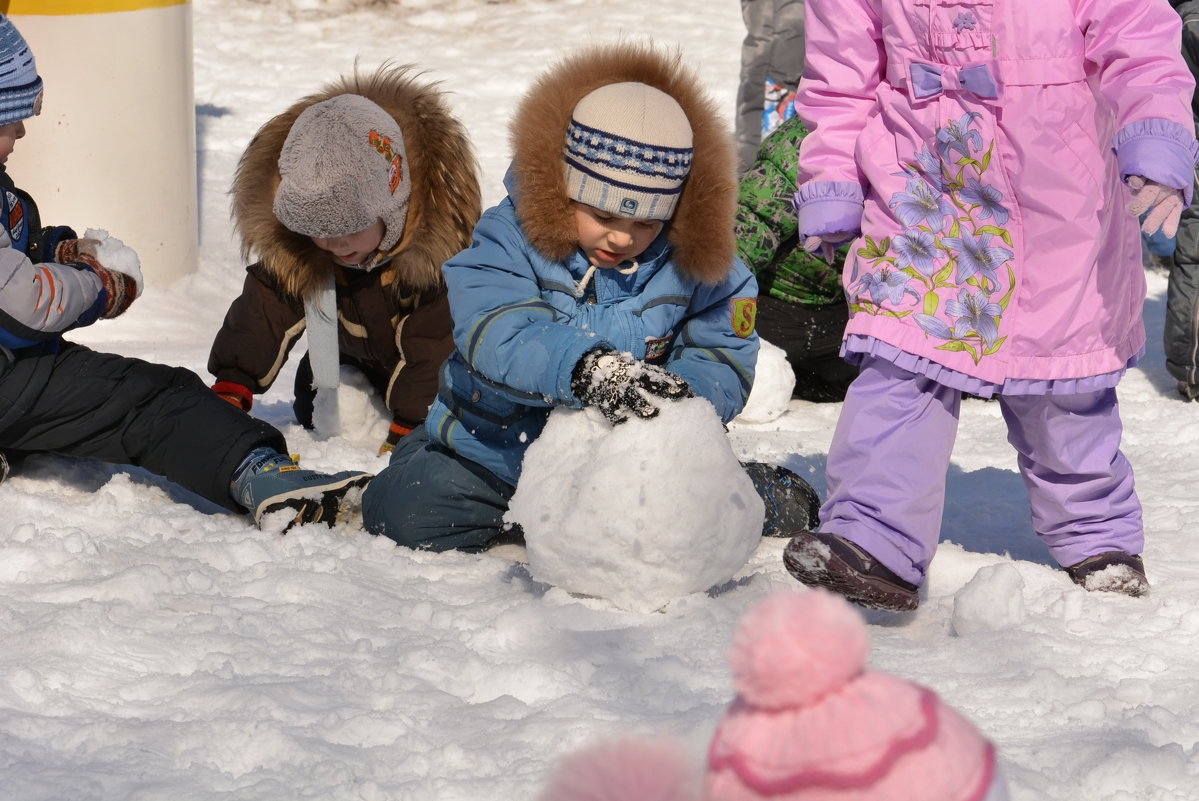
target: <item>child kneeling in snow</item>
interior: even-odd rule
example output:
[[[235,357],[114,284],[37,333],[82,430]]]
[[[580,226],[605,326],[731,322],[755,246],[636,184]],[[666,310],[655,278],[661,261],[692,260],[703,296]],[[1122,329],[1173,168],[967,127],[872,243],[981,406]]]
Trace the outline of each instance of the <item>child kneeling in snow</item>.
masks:
[[[137,297],[143,281],[135,251],[103,232],[89,230],[83,239],[66,226],[43,227],[33,198],[15,186],[4,167],[0,167],[0,348],[0,480],[9,471],[7,458],[42,453],[91,458],[110,463],[139,465],[227,509],[250,512],[260,524],[267,513],[286,510],[284,526],[319,521],[334,524],[371,475],[351,470],[330,475],[299,469],[288,455],[284,437],[274,428],[223,402],[188,370],[95,351],[63,339],[64,332],[121,315]],[[28,45],[9,19],[0,14],[0,163],[4,163],[26,131],[24,121],[40,113],[43,85]]]
[[[308,349],[296,372],[293,408],[301,425],[337,434],[334,410],[341,364],[361,370],[393,417],[380,453],[386,452],[423,420],[437,390],[438,370],[453,348],[450,315],[441,264],[468,245],[481,208],[474,154],[463,126],[451,115],[443,92],[417,78],[411,67],[383,67],[372,73],[342,78],[263,124],[242,155],[232,189],[233,211],[245,254],[253,254],[241,295],[233,302],[212,346],[207,369],[217,378],[213,388],[227,400],[249,412],[254,396],[271,388],[296,341],[306,330]]]
[[[442,370],[439,392],[424,426],[405,438],[363,498],[366,529],[413,548],[480,550],[498,538],[527,447],[539,436],[553,407],[596,406],[612,423],[658,414],[656,403],[696,395],[708,400],[725,423],[741,412],[753,380],[758,341],[754,328],[757,286],[747,268],[736,258],[732,231],[737,189],[730,143],[711,104],[682,64],[647,45],[624,44],[581,51],[547,72],[523,100],[511,130],[515,154],[506,181],[510,196],[482,216],[470,248],[445,263],[457,348]],[[755,463],[746,467],[767,507],[764,534],[784,534],[815,525],[815,492],[793,472]]]

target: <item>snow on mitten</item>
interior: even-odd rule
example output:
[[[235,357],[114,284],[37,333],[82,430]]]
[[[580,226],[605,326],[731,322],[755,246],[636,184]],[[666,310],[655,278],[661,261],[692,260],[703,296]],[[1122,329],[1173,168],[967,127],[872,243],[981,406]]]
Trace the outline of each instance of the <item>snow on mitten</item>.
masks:
[[[585,404],[596,406],[613,425],[623,422],[632,414],[642,418],[652,418],[658,415],[658,408],[647,395],[663,399],[674,400],[694,395],[687,383],[676,375],[662,368],[638,361],[629,354],[598,348],[583,355],[572,373],[571,388],[577,398]]]
[[[106,301],[100,317],[110,319],[119,316],[131,305],[140,292],[142,280],[139,260],[135,252],[120,240],[109,236],[106,231],[88,228],[84,237],[61,242],[56,249],[56,261],[65,264],[83,264],[99,278],[106,293]]]

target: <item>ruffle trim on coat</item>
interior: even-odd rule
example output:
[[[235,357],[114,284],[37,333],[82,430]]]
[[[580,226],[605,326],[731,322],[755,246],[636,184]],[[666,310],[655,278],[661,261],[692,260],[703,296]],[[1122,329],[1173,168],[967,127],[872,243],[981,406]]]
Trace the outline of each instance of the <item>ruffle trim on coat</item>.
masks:
[[[859,232],[864,205],[864,192],[862,187],[854,182],[813,181],[803,185],[794,195],[793,204],[798,214],[799,234],[803,237],[842,232]]]
[[[1114,142],[1121,176],[1138,175],[1182,191],[1187,205],[1191,203],[1196,161],[1199,157],[1199,145],[1191,128],[1169,120],[1152,118],[1128,123],[1115,133]]]
[[[1087,393],[1115,387],[1128,369],[1135,366],[1147,351],[1143,348],[1129,359],[1125,366],[1118,370],[1088,377],[1048,379],[1028,379],[1010,378],[999,384],[968,375],[906,351],[869,335],[851,334],[842,342],[841,356],[852,364],[860,365],[866,357],[883,359],[908,372],[925,377],[941,385],[983,398],[989,398],[995,395],[1063,395]]]

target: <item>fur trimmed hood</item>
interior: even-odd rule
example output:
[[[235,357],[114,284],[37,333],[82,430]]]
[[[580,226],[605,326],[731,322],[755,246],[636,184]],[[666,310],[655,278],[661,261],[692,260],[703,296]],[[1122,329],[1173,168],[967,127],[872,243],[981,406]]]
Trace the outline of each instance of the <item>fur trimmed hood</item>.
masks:
[[[703,90],[697,77],[683,65],[679,54],[664,54],[650,44],[623,43],[615,45],[598,45],[582,49],[547,69],[522,99],[511,126],[513,200],[519,220],[531,245],[549,259],[566,260],[577,246],[576,226],[567,193],[563,149],[573,109],[584,96],[605,84],[639,81],[669,94],[682,106],[692,130],[694,154],[691,170],[666,233],[674,249],[674,260],[683,274],[706,283],[717,283],[728,274],[736,257],[733,229],[738,191],[733,143],[722,114]]]
[[[356,94],[368,98],[393,116],[403,133],[412,188],[403,236],[391,251],[391,261],[381,267],[395,291],[403,295],[443,285],[441,266],[449,258],[470,245],[473,229],[482,210],[476,158],[464,127],[451,113],[438,84],[422,81],[412,65],[384,65],[372,73],[342,77],[268,121],[259,129],[240,159],[232,186],[232,219],[241,238],[242,258],[259,260],[291,296],[301,300],[321,286],[333,261],[305,236],[290,231],[280,223],[271,208],[280,179],[278,164],[280,152],[294,121],[308,107],[341,94]]]

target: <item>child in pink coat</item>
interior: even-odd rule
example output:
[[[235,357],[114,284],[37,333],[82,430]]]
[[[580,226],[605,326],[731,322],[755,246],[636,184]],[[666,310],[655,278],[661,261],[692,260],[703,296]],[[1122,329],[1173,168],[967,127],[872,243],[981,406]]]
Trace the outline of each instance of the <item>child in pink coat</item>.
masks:
[[[1189,202],[1197,147],[1189,107],[1194,84],[1180,54],[1180,21],[1167,2],[1154,0],[808,0],[807,62],[796,108],[811,132],[800,149],[799,227],[808,249],[830,251],[834,244],[856,237],[842,277],[852,311],[842,348],[862,372],[851,387],[828,456],[828,491],[820,532],[796,535],[784,554],[789,571],[801,582],[829,588],[863,605],[892,610],[913,609],[939,538],[949,464],[963,392],[998,399],[1030,498],[1034,529],[1073,580],[1086,588],[1140,595],[1149,589],[1142,562],[1143,524],[1131,467],[1119,448],[1122,430],[1114,386],[1145,350],[1142,316],[1145,287],[1135,213],[1149,211],[1145,229],[1172,232],[1183,204]]]

